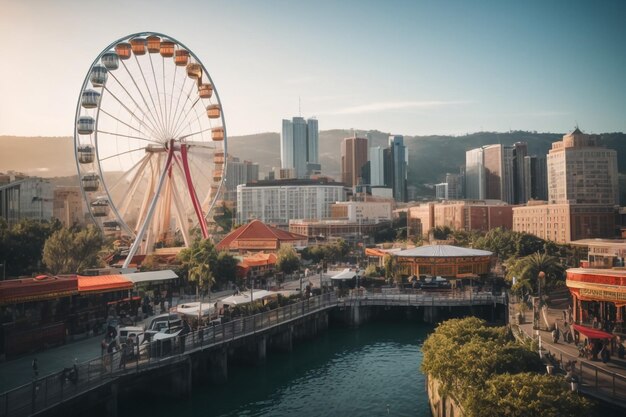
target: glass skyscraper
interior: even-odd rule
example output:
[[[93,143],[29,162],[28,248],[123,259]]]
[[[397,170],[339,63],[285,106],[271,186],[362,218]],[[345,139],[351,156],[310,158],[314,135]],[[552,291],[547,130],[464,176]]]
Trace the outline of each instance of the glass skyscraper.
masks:
[[[286,169],[293,169],[297,178],[307,178],[309,173],[306,165],[315,164],[319,164],[319,139],[318,122],[315,118],[306,120],[301,117],[293,117],[291,121],[283,118],[282,125],[281,148],[281,168]]]

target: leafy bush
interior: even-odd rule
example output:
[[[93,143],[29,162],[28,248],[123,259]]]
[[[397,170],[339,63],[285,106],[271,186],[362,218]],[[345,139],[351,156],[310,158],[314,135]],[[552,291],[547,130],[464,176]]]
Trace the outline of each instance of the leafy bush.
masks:
[[[499,416],[585,416],[589,408],[589,403],[584,399],[570,392],[564,381],[550,376],[537,374],[543,370],[543,365],[538,355],[527,346],[516,343],[509,329],[505,327],[488,327],[484,321],[474,317],[462,319],[453,319],[440,324],[424,343],[422,369],[426,373],[440,382],[440,392],[442,396],[452,396],[463,409],[468,417]],[[517,397],[523,397],[525,401],[519,401]],[[559,410],[565,410],[565,414],[559,414]]]

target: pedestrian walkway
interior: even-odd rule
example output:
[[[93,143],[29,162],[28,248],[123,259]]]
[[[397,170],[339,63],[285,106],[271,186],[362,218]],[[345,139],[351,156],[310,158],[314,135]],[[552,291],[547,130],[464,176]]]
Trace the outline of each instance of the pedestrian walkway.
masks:
[[[561,338],[557,343],[553,341],[551,332],[547,330],[533,330],[533,312],[526,312],[524,324],[519,325],[520,331],[527,336],[536,340],[541,337],[541,351],[548,364],[547,355],[551,356],[553,362],[563,371],[566,364],[575,361],[574,373],[579,383],[579,389],[590,395],[613,403],[622,407],[626,406],[626,362],[615,355],[605,364],[600,360],[589,359],[579,356],[578,346],[574,343],[567,343]],[[562,330],[563,322],[562,309],[548,309],[547,317],[550,323],[556,322]],[[511,312],[518,310],[513,303],[510,307]]]
[[[101,342],[103,334],[78,341],[75,341],[28,355],[24,355],[8,361],[0,363],[0,393],[4,392],[31,382],[34,376],[32,362],[35,357],[38,361],[38,372],[40,378],[73,366],[76,359],[79,364],[101,356]],[[211,294],[211,300],[216,300],[232,295],[233,291],[229,290]],[[137,323],[138,326],[142,326],[151,320],[153,316]],[[172,301],[173,306],[180,304],[179,299],[175,297]]]
[[[605,364],[600,360],[593,360],[580,357],[577,345],[574,343],[566,343],[561,336],[559,342],[554,343],[552,339],[551,331],[545,330],[539,330],[542,340],[542,345],[547,348],[552,352],[573,357],[577,360],[585,362],[606,370],[606,371],[613,372],[626,378],[626,360],[619,359],[616,355],[611,356],[610,361]],[[528,335],[536,338],[536,330],[533,329],[532,316],[532,311],[525,314],[525,324],[520,326]],[[552,309],[548,308],[548,317],[551,323],[556,321],[560,329],[563,330],[562,310]],[[515,311],[513,303],[510,307],[511,311]]]

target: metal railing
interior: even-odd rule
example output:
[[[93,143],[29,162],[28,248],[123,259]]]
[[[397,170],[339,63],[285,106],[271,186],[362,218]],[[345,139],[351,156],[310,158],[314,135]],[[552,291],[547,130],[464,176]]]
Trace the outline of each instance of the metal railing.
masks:
[[[357,291],[345,297],[338,298],[335,293],[327,293],[296,303],[258,314],[237,319],[221,324],[207,326],[182,336],[174,336],[170,339],[151,342],[132,347],[131,352],[121,351],[103,354],[102,356],[56,373],[34,379],[32,382],[0,394],[0,417],[28,416],[45,410],[71,398],[108,383],[120,377],[133,373],[137,373],[186,360],[186,355],[196,351],[215,347],[221,344],[251,335],[335,306],[365,305],[398,306],[443,306],[480,305],[505,302],[505,296],[486,293],[449,292],[445,293],[412,292],[408,293],[371,293]]]
[[[476,293],[460,291],[438,292],[433,291],[407,290],[391,292],[361,292],[357,290],[353,290],[350,294],[345,297],[338,300],[339,305],[353,304],[357,302],[361,305],[384,306],[460,306],[487,305],[499,303],[502,304],[506,303],[506,295],[494,295],[490,293]]]
[[[196,351],[211,348],[224,343],[248,336],[337,305],[337,298],[332,292],[269,311],[220,324],[207,326],[182,336],[175,336],[170,339],[134,346],[131,353],[121,351],[105,354],[100,357],[74,366],[59,372],[35,379],[30,383],[0,394],[0,417],[28,416],[45,410],[69,399],[110,382],[122,376],[155,368],[186,360],[186,355]]]
[[[555,372],[564,372],[567,377],[575,377],[574,381],[578,384],[577,389],[584,393],[598,398],[611,400],[623,404],[626,400],[626,378],[622,375],[607,370],[586,361],[582,358],[578,356],[570,354],[552,346],[543,344],[542,349],[542,353],[543,357],[556,367]],[[523,338],[529,340],[536,340],[532,336],[527,334],[521,327],[516,326],[519,335]]]

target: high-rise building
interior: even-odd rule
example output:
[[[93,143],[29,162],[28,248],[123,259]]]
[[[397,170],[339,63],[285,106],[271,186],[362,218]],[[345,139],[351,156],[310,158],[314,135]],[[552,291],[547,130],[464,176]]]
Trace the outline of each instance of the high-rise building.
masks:
[[[515,231],[530,233],[545,239],[561,243],[568,243],[574,240],[594,238],[609,238],[617,236],[616,223],[618,189],[617,182],[617,166],[616,151],[599,146],[597,135],[586,135],[577,128],[571,133],[563,136],[563,140],[553,143],[547,158],[548,204],[541,201],[530,202],[524,207],[513,208],[513,227]],[[542,164],[537,159],[536,170],[540,172]],[[528,165],[532,166],[532,158],[527,157]]]
[[[460,174],[446,173],[445,182],[447,185],[447,199],[456,200],[463,199],[464,195],[463,188],[463,178]]]
[[[436,199],[439,200],[448,200],[449,198],[449,192],[448,183],[440,183],[435,185],[435,191]]]
[[[384,152],[383,148],[379,146],[374,147],[370,147],[369,151],[370,173],[369,183],[373,186],[382,186],[386,185],[385,181]]]
[[[523,204],[527,202],[529,198],[527,192],[526,180],[527,176],[525,172],[526,168],[525,162],[525,158],[528,154],[528,146],[526,142],[518,142],[513,145],[513,167],[514,171],[513,190],[513,203],[518,204]]]
[[[237,186],[255,181],[259,180],[259,165],[250,161],[240,161],[238,157],[228,156],[228,167],[224,184],[226,192],[225,193],[224,200],[231,201],[236,201],[237,191]]]
[[[465,181],[465,195],[467,199],[478,200],[484,200],[486,197],[486,192],[485,188],[486,184],[485,177],[485,170],[483,156],[483,148],[476,148],[466,152]]]
[[[577,127],[573,132],[564,136],[562,141],[553,143],[547,158],[548,184],[548,197],[550,202],[555,203],[595,204],[612,205],[619,204],[617,165],[617,154],[615,150],[604,148],[599,145],[599,136],[584,134]]]
[[[294,169],[297,178],[305,178],[310,174],[308,171],[308,164],[319,164],[319,141],[318,122],[315,118],[306,120],[301,117],[293,117],[291,121],[284,119],[282,123],[281,150],[281,168],[286,169]],[[319,165],[312,165],[313,168],[319,168]]]
[[[363,167],[367,162],[368,154],[368,140],[365,138],[359,138],[355,136],[351,138],[345,138],[342,143],[341,150],[341,173],[342,182],[348,186],[354,187],[360,183],[368,183],[365,181],[359,181],[361,178],[361,171]]]
[[[501,200],[508,203],[525,202],[524,172],[524,157],[527,153],[527,144],[519,142],[512,146],[506,146],[499,144],[488,145],[467,151],[466,156],[465,194],[468,199],[475,199]],[[524,188],[522,191],[517,190],[518,187]]]
[[[524,156],[524,163],[525,166],[524,171],[525,178],[524,182],[525,190],[525,197],[529,200],[548,200],[547,187],[547,165],[546,158],[542,156]]]
[[[391,135],[389,138],[389,145],[391,153],[391,169],[390,171],[392,175],[390,183],[393,189],[394,200],[402,202],[407,201],[407,195],[408,153],[404,144],[403,135]]]
[[[503,146],[498,144],[483,146],[483,153],[485,173],[485,179],[486,183],[485,188],[485,199],[507,201],[504,196],[505,185],[510,173],[506,169],[509,165],[504,162],[506,157],[507,163],[512,156],[509,154],[505,155],[505,151]]]

